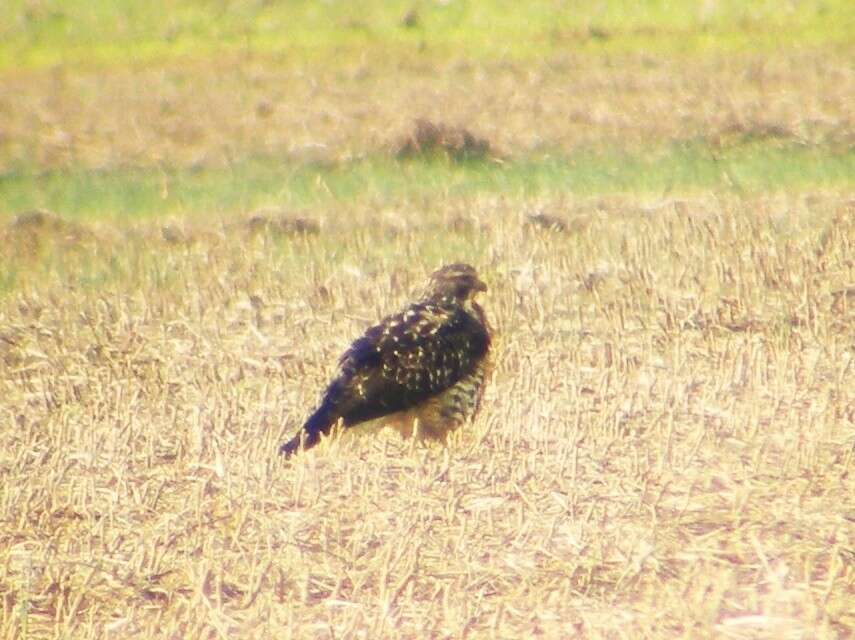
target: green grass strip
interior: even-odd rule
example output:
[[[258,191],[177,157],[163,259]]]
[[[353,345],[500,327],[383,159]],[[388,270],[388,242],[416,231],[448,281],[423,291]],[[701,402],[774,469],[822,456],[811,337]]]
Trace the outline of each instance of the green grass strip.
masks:
[[[615,193],[653,194],[714,189],[750,192],[855,186],[855,150],[835,151],[828,148],[754,142],[715,152],[701,144],[679,144],[638,156],[618,151],[582,151],[568,155],[543,156],[497,162],[492,160],[452,161],[441,157],[400,161],[380,156],[331,166],[289,163],[275,157],[258,157],[215,168],[136,169],[56,171],[39,175],[21,169],[0,175],[0,216],[38,207],[73,217],[123,219],[168,214],[243,213],[262,206],[308,207],[329,202],[394,202],[410,198],[467,196],[483,193],[494,193],[521,199],[541,195],[568,193],[587,195]]]
[[[356,59],[393,60],[415,56],[423,60],[470,59],[529,59],[575,52],[609,53],[642,52],[657,55],[766,51],[804,47],[853,47],[855,16],[850,0],[821,0],[790,2],[721,0],[717,2],[608,0],[594,3],[568,3],[555,0],[457,0],[448,3],[411,0],[367,0],[363,2],[292,0],[286,2],[171,0],[8,0],[0,30],[0,70],[40,68],[63,64],[75,66],[154,64],[189,58],[203,60],[229,53],[241,55],[273,55],[282,63],[304,64],[312,60],[334,66]],[[402,19],[411,10],[412,21]]]

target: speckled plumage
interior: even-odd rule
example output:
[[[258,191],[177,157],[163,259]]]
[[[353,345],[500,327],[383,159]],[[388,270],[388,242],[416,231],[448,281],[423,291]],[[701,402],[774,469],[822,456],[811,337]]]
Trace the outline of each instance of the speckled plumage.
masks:
[[[420,436],[442,440],[452,430],[473,417],[479,406],[490,346],[490,335],[484,312],[474,299],[477,292],[487,290],[473,268],[463,264],[451,264],[434,272],[422,299],[367,330],[341,357],[336,375],[324,393],[319,407],[308,419],[298,434],[279,449],[282,454],[291,455],[300,449],[312,447],[339,422],[346,428],[373,420],[393,427],[408,437],[417,423]]]

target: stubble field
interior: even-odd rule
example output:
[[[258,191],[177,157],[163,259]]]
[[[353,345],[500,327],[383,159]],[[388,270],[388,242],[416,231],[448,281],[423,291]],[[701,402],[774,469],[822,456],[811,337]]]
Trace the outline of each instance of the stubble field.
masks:
[[[558,26],[540,52],[537,28],[501,55],[441,23],[443,6],[387,12],[337,18],[343,43],[366,54],[337,58],[336,32],[314,32],[313,59],[259,39],[213,56],[216,39],[197,24],[195,40],[129,42],[141,59],[83,62],[86,43],[33,39],[17,67],[0,47],[0,276],[0,636],[7,638],[849,638],[855,631],[855,175],[852,48],[832,27],[844,18],[785,15],[775,27],[794,36],[789,46],[770,46],[758,22],[725,12],[720,22],[673,24],[609,13],[600,22]],[[274,452],[313,407],[341,351],[367,326],[410,300],[432,268],[453,260],[473,263],[490,286],[482,301],[495,331],[495,366],[479,417],[446,448],[404,441],[392,432],[329,445],[285,463]],[[415,118],[467,129],[491,147],[458,148],[462,133],[449,130],[435,153],[395,157],[413,135]],[[25,41],[32,29],[23,16],[9,42]]]

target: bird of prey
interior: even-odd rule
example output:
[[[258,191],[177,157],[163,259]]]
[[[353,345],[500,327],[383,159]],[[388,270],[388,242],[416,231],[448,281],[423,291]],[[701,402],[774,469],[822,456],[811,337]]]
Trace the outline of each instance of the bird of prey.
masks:
[[[345,429],[361,423],[383,424],[394,428],[408,438],[416,427],[418,436],[445,441],[447,434],[475,416],[478,409],[486,374],[491,339],[489,326],[483,310],[474,299],[487,288],[471,265],[457,263],[444,266],[431,275],[423,296],[398,313],[387,317],[355,341],[340,359],[335,376],[326,389],[319,405],[296,435],[280,447],[280,453],[287,457],[302,449],[312,448],[338,424]]]

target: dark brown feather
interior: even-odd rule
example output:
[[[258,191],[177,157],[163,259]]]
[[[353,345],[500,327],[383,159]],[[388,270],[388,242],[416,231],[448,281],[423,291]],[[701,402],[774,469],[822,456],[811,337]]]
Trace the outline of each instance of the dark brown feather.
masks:
[[[469,289],[465,290],[462,299],[441,289],[442,293],[411,305],[402,312],[385,318],[353,343],[340,359],[337,374],[325,391],[319,407],[306,422],[298,435],[281,447],[280,451],[288,456],[299,448],[302,440],[305,447],[311,447],[340,420],[346,427],[413,408],[453,386],[474,372],[490,349],[490,339],[483,312],[479,306],[468,299]],[[471,287],[483,288],[483,283],[467,273]]]

